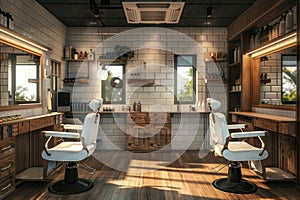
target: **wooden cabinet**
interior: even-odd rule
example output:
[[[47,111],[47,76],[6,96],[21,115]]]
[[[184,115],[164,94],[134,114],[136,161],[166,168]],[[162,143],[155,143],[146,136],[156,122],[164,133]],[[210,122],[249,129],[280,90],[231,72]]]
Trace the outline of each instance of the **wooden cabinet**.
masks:
[[[13,126],[6,125],[4,126],[0,126],[1,132],[1,136],[5,139],[0,140],[0,199],[4,198],[7,195],[12,191],[14,190],[15,186],[15,143],[13,135],[13,130],[14,129],[8,128]]]
[[[297,166],[296,162],[295,162],[297,158],[296,149],[296,138],[291,136],[284,135],[280,135],[279,142],[279,164],[280,168],[294,175],[296,175],[297,171]]]
[[[158,113],[136,112],[132,112],[127,115],[127,127],[126,146],[127,150],[136,151],[152,151],[164,148],[168,150],[170,149],[171,134],[170,113]]]
[[[263,168],[262,175],[264,179],[269,180],[283,180],[294,179],[297,172],[296,168],[297,164],[296,159],[297,161],[296,132],[296,126],[295,119],[292,118],[276,116],[250,112],[231,112],[232,119],[234,122],[241,123],[247,122],[247,124],[251,124],[252,130],[256,130],[258,129],[267,131],[265,136],[261,138],[264,142],[269,155],[266,159],[262,161]],[[260,141],[256,137],[255,139],[251,138],[249,142],[256,145],[260,145]]]
[[[8,121],[0,123],[0,199],[2,199],[14,190],[17,180],[40,180],[46,177],[47,163],[41,157],[41,153],[43,150],[46,139],[42,133],[45,130],[59,130],[62,122],[62,114],[58,113],[50,114],[27,118]]]

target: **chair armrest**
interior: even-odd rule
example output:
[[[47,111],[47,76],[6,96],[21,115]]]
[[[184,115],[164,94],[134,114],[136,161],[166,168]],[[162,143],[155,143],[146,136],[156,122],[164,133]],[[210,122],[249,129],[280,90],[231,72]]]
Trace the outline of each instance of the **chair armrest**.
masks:
[[[51,131],[44,131],[45,135],[45,136],[50,137],[50,136],[53,137],[71,138],[75,138],[76,139],[80,138],[80,134],[75,132],[67,132]]]
[[[63,129],[68,130],[82,130],[83,129],[83,125],[68,124],[64,124],[63,127]]]
[[[236,129],[244,129],[246,126],[246,124],[228,124],[228,128],[229,130]]]
[[[231,138],[245,138],[254,137],[265,136],[265,132],[267,131],[248,131],[246,132],[237,132],[231,133]]]

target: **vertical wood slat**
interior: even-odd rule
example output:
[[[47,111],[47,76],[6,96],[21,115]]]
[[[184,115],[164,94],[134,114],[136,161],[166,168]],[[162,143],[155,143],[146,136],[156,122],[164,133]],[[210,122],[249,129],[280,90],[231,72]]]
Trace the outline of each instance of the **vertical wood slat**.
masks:
[[[297,94],[296,113],[297,128],[296,134],[297,132],[296,137],[297,157],[296,164],[297,168],[296,185],[297,188],[300,189],[300,133],[299,135],[300,129],[300,82],[298,81],[297,84]],[[297,3],[297,45],[297,80],[298,80],[300,80],[300,69],[299,71],[300,65],[300,23],[300,4],[298,0]]]

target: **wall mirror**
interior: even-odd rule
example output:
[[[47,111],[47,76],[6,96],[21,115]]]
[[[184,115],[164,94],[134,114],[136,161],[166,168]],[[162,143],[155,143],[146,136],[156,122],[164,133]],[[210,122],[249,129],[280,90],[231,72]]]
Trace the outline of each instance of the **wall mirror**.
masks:
[[[263,105],[283,106],[288,106],[295,105],[296,101],[296,92],[297,78],[296,80],[297,68],[296,47],[290,47],[290,48],[283,50],[264,56],[260,58],[260,104]]]
[[[41,67],[40,63],[41,59],[41,55],[29,51],[25,51],[25,49],[20,49],[2,42],[0,42],[0,87],[1,93],[0,100],[0,110],[22,109],[26,108],[30,108],[34,107],[41,106]]]

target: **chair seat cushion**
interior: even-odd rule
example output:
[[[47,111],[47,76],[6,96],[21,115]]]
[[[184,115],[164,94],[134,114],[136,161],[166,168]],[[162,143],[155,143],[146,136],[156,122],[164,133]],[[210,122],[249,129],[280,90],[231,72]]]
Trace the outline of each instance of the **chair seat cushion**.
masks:
[[[228,143],[228,149],[225,149],[222,153],[223,145],[219,145],[219,144],[215,146],[215,155],[218,156],[222,156],[231,161],[243,161],[258,160],[262,160],[268,157],[268,153],[266,150],[262,155],[258,155],[262,152],[263,148],[258,148],[249,144],[249,143],[242,141],[233,141]]]
[[[82,143],[80,141],[78,142],[63,142],[59,144],[52,148],[48,149],[49,155],[44,151],[42,153],[42,157],[47,160],[56,161],[68,161],[66,162],[73,161],[80,161],[87,157],[89,154],[83,147]],[[93,152],[93,151],[96,146],[96,144],[92,145],[88,145],[87,148],[89,152]]]

